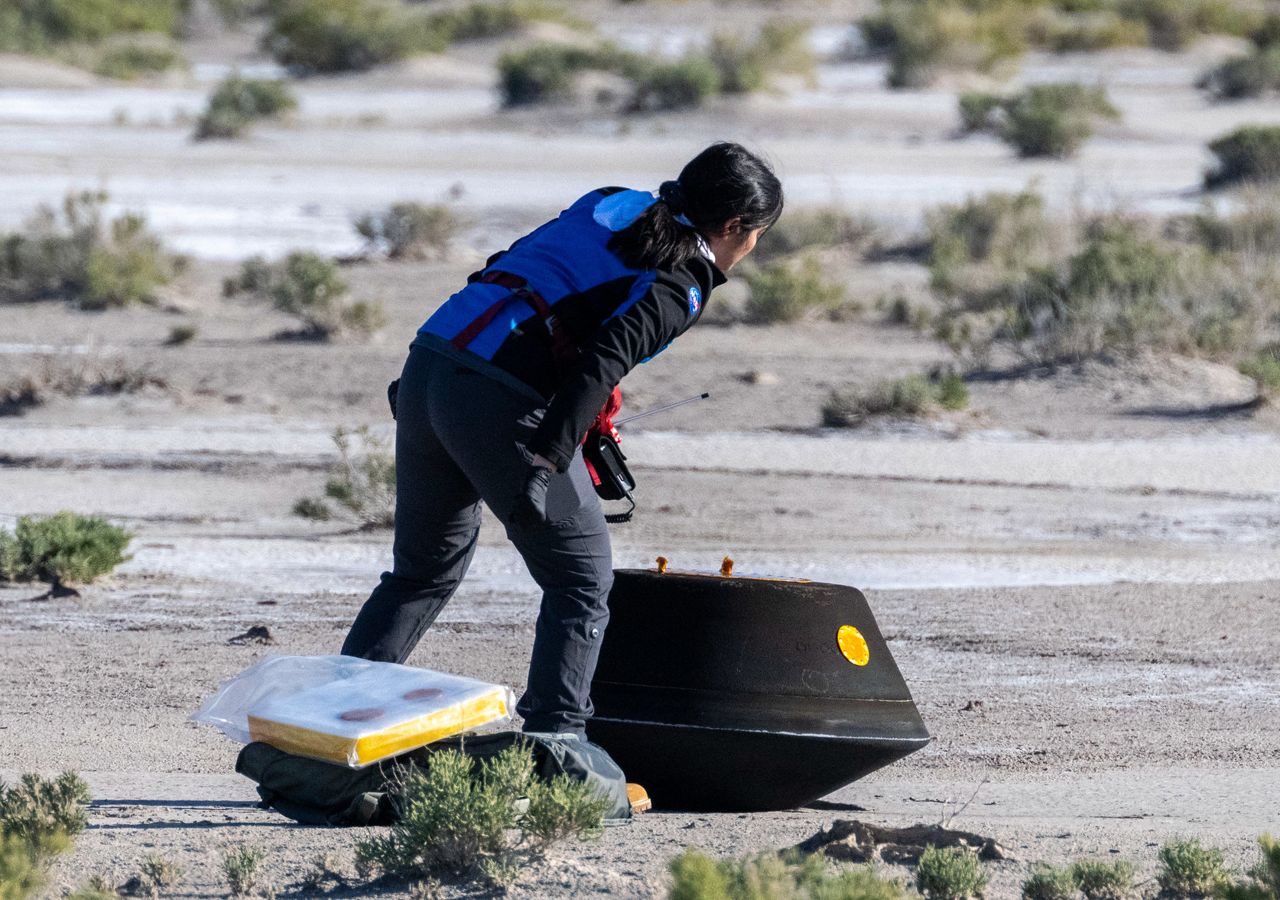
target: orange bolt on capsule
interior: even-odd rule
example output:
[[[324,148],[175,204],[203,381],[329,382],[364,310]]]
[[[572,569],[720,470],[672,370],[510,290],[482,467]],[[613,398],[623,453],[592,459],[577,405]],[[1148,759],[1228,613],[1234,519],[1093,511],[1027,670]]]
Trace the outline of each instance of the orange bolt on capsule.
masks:
[[[668,566],[668,559],[660,555],[656,560],[658,574],[665,574]]]
[[[733,572],[734,561],[729,557],[725,555],[720,570],[720,575],[727,577],[732,576]]]

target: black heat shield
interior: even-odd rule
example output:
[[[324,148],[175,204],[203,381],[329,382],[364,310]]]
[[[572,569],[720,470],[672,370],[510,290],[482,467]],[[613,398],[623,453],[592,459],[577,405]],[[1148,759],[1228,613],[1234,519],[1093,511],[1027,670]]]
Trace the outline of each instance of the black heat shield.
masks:
[[[609,603],[611,614],[591,692],[596,714],[587,724],[589,738],[605,747],[632,780],[645,786],[656,807],[705,811],[757,811],[795,808],[819,798],[926,745],[930,738],[862,593],[849,586],[811,582],[618,570]],[[851,663],[836,640],[841,625],[855,627],[865,642],[866,665]]]

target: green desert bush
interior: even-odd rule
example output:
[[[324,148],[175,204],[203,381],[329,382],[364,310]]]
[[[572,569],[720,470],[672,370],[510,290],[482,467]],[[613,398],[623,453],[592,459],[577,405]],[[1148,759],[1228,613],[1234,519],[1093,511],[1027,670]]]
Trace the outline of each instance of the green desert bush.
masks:
[[[1280,188],[1244,191],[1237,202],[1227,213],[1208,206],[1191,220],[1195,239],[1214,254],[1239,253],[1264,258],[1269,257],[1280,258]]]
[[[859,22],[870,49],[887,55],[889,61],[888,84],[896,88],[914,88],[926,86],[944,71],[974,69],[988,72],[999,62],[1020,56],[1026,48],[1027,8],[1015,2],[970,3],[963,0],[880,0],[880,10]]]
[[[1105,861],[1089,860],[1080,860],[1071,865],[1069,873],[1086,900],[1124,900],[1134,895],[1135,889],[1134,881],[1135,869],[1133,863],[1126,860]]]
[[[1255,125],[1242,127],[1211,142],[1208,149],[1217,157],[1217,165],[1205,175],[1205,186],[1211,188],[1244,182],[1267,182],[1280,180],[1280,125]]]
[[[306,251],[295,251],[279,262],[271,265],[258,256],[244,262],[238,277],[224,282],[224,294],[231,296],[242,292],[270,301],[275,308],[296,317],[303,326],[300,336],[309,339],[329,339],[342,334],[371,334],[385,323],[385,314],[380,303],[373,301],[348,301],[348,284],[339,277],[337,263],[331,259]]]
[[[22,516],[12,532],[0,528],[0,580],[15,582],[43,581],[55,585],[88,584],[111,571],[130,558],[124,552],[131,538],[129,532],[101,518],[63,511],[47,517]],[[4,804],[0,801],[0,816],[6,815]],[[59,781],[59,790],[66,786]]]
[[[1186,898],[1212,897],[1230,882],[1230,877],[1221,851],[1215,848],[1205,848],[1195,839],[1169,841],[1161,846],[1158,852],[1159,867],[1155,878],[1164,896]]]
[[[997,94],[977,91],[962,93],[958,99],[958,104],[962,130],[966,133],[972,133],[993,130],[996,124],[994,118],[1003,106],[1004,98]]]
[[[919,417],[939,409],[957,410],[966,408],[970,399],[967,386],[958,375],[949,373],[931,378],[920,374],[879,382],[868,388],[850,386],[833,390],[822,407],[822,425],[829,427],[858,427],[877,417],[906,418]]]
[[[927,261],[933,287],[940,292],[962,294],[970,304],[981,306],[989,296],[1001,296],[1012,273],[1047,263],[1051,258],[1054,230],[1045,210],[1043,198],[1034,192],[1024,191],[1016,194],[991,193],[955,204],[943,205],[925,214]]]
[[[0,235],[0,301],[23,302],[50,299],[68,299],[83,309],[99,309],[157,302],[159,288],[177,276],[184,268],[187,261],[166,251],[159,238],[150,232],[142,215],[126,213],[109,220],[102,211],[108,196],[101,191],[69,194],[61,207],[61,217],[52,207],[42,206],[20,231]]]
[[[485,2],[481,1],[435,13],[428,20],[429,26],[448,43],[500,37],[517,33],[532,23],[540,21],[550,21],[581,28],[585,27],[562,6],[540,0],[504,0],[500,2]]]
[[[1147,41],[1152,47],[1173,51],[1181,49],[1198,37],[1209,34],[1248,35],[1261,23],[1262,17],[1259,5],[1235,0],[1119,0],[1117,7],[1121,15],[1127,19],[1141,23],[1147,30]]]
[[[575,779],[560,778],[549,781],[534,779],[527,786],[528,808],[520,822],[523,833],[534,845],[544,848],[572,838],[592,840],[599,838],[603,830],[603,816],[607,809],[607,801],[594,793],[589,785]]]
[[[1280,90],[1280,45],[1258,50],[1249,53],[1232,57],[1207,71],[1197,82],[1198,86],[1216,100],[1233,100],[1259,96]]]
[[[706,58],[718,73],[719,91],[728,94],[750,93],[763,89],[773,73],[812,75],[816,61],[807,42],[808,26],[805,22],[777,20],[765,24],[753,38],[749,39],[736,35],[722,33],[714,35],[706,53]]]
[[[1258,350],[1251,356],[1238,363],[1238,368],[1241,373],[1255,380],[1258,386],[1259,394],[1265,397],[1280,397],[1280,342]]]
[[[1280,295],[1280,272],[1269,249],[1280,234],[1277,216],[1265,198],[1226,216],[1212,211],[1168,225],[1119,214],[1052,223],[1036,194],[992,195],[940,208],[926,215],[926,246],[932,286],[940,307],[933,319],[936,337],[982,364],[995,342],[1004,342],[1034,361],[1044,362],[1077,359],[1105,352],[1131,352],[1144,349],[1200,354],[1231,361],[1274,338]]]
[[[920,854],[916,872],[916,887],[928,900],[965,900],[981,897],[988,880],[976,855],[968,849],[960,847],[937,848],[930,846]]]
[[[1077,896],[1077,886],[1070,869],[1041,863],[1033,866],[1030,875],[1023,882],[1021,888],[1021,900],[1074,900]]]
[[[830,900],[904,900],[909,895],[898,882],[881,878],[871,866],[835,867],[816,854],[808,855],[766,853],[740,859],[716,860],[694,849],[688,849],[671,861],[669,868],[672,878],[669,900]]]
[[[67,771],[53,779],[47,779],[35,774],[23,774],[15,785],[9,786],[0,781],[0,833],[21,839],[38,846],[48,840],[56,840],[59,836],[71,838],[83,831],[87,824],[87,808],[90,798],[88,786],[75,773]]]
[[[447,47],[447,37],[430,19],[429,14],[386,0],[272,0],[268,28],[262,38],[262,47],[281,64],[306,72],[333,72],[366,70],[378,65],[397,61],[415,53],[439,51]]]
[[[233,896],[249,896],[259,887],[261,878],[261,865],[265,857],[264,851],[258,848],[243,846],[237,846],[224,851],[221,858],[222,871]]]
[[[332,501],[361,527],[391,527],[394,523],[396,488],[396,472],[394,456],[388,451],[385,442],[373,435],[366,426],[350,431],[341,427],[334,432],[333,439],[339,454],[339,461],[327,474],[323,497],[303,497],[294,504],[293,513],[301,517],[324,521],[334,518],[335,512],[327,501]],[[353,446],[353,440],[359,440],[360,453]]]
[[[674,62],[651,64],[640,71],[635,78],[632,98],[628,106],[629,111],[667,111],[698,107],[721,90],[721,77],[719,68],[711,61],[696,54]]]
[[[1280,900],[1280,842],[1266,833],[1259,837],[1260,859],[1249,871],[1247,879],[1235,881],[1221,889],[1220,896],[1225,900]]]
[[[120,80],[130,80],[184,66],[185,61],[180,50],[171,44],[132,40],[122,43],[115,43],[105,47],[95,61],[93,68],[97,74]]]
[[[236,138],[242,136],[254,122],[275,119],[297,108],[297,101],[287,82],[276,80],[248,79],[234,71],[217,86],[211,95],[205,110],[197,121],[194,137],[198,140],[217,138]]]
[[[48,844],[42,849],[38,849],[30,842],[15,835],[0,832],[0,900],[26,900],[37,896],[46,883],[48,860],[70,844],[65,836],[61,836],[56,844]]]
[[[844,285],[825,276],[820,262],[816,257],[807,256],[798,261],[782,260],[768,263],[745,276],[751,293],[744,307],[744,321],[753,324],[771,324],[797,321],[812,312],[830,312],[844,302],[847,294]]]
[[[414,202],[400,202],[392,205],[384,211],[364,215],[354,222],[355,231],[365,240],[369,251],[382,253],[392,259],[424,259],[444,256],[458,229],[458,219],[452,209],[444,204],[422,204]]]
[[[856,252],[875,241],[876,225],[868,219],[852,215],[836,207],[823,207],[790,211],[762,236],[753,255],[754,260],[762,263],[804,251],[842,246]]]
[[[15,52],[44,52],[60,44],[77,43],[97,43],[115,35],[142,32],[155,32],[168,35],[176,35],[183,19],[186,4],[180,0],[43,0],[39,3],[28,0],[5,0],[0,6],[0,51]]]
[[[1034,85],[1002,103],[1003,116],[998,126],[999,136],[1023,157],[1043,157],[1064,158],[1073,155],[1088,138],[1099,120],[1119,118],[1119,113],[1109,102],[1104,89],[1072,83]]]
[[[501,92],[505,105],[510,107],[533,104],[562,98],[570,94],[578,73],[589,70],[612,70],[615,65],[608,48],[597,49],[549,44],[540,44],[503,54],[498,61]]]
[[[356,850],[357,869],[365,876],[381,873],[405,879],[458,875],[498,882],[509,881],[517,863],[540,857],[553,841],[596,835],[601,831],[606,802],[583,785],[560,775],[538,788],[532,753],[528,747],[514,746],[482,762],[448,749],[434,754],[426,771],[411,768],[395,789],[401,816],[386,834],[359,841]],[[530,811],[522,814],[520,800],[528,798]],[[537,836],[528,831],[531,826],[541,829]]]

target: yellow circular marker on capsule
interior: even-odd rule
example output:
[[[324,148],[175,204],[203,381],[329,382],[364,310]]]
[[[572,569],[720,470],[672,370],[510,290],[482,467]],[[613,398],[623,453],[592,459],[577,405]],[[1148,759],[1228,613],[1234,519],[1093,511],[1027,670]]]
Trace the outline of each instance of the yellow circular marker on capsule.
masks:
[[[868,646],[865,639],[856,627],[849,625],[844,625],[839,628],[837,635],[837,642],[842,655],[850,662],[858,666],[865,666],[869,663],[870,655]]]

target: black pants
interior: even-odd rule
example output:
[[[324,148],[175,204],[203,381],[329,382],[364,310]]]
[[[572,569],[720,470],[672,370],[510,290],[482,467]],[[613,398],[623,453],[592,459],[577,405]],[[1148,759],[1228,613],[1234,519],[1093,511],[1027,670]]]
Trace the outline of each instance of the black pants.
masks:
[[[526,731],[582,733],[592,711],[589,690],[608,616],[607,597],[613,582],[610,541],[603,513],[579,454],[567,473],[553,477],[548,496],[549,524],[523,529],[510,525],[511,503],[522,488],[530,457],[525,447],[544,411],[540,403],[435,351],[413,346],[403,371],[397,399],[397,494],[393,571],[386,572],[355,620],[341,653],[380,661],[403,662],[458,587],[474,554],[482,499],[502,523],[543,593],[526,691],[517,706]]]

